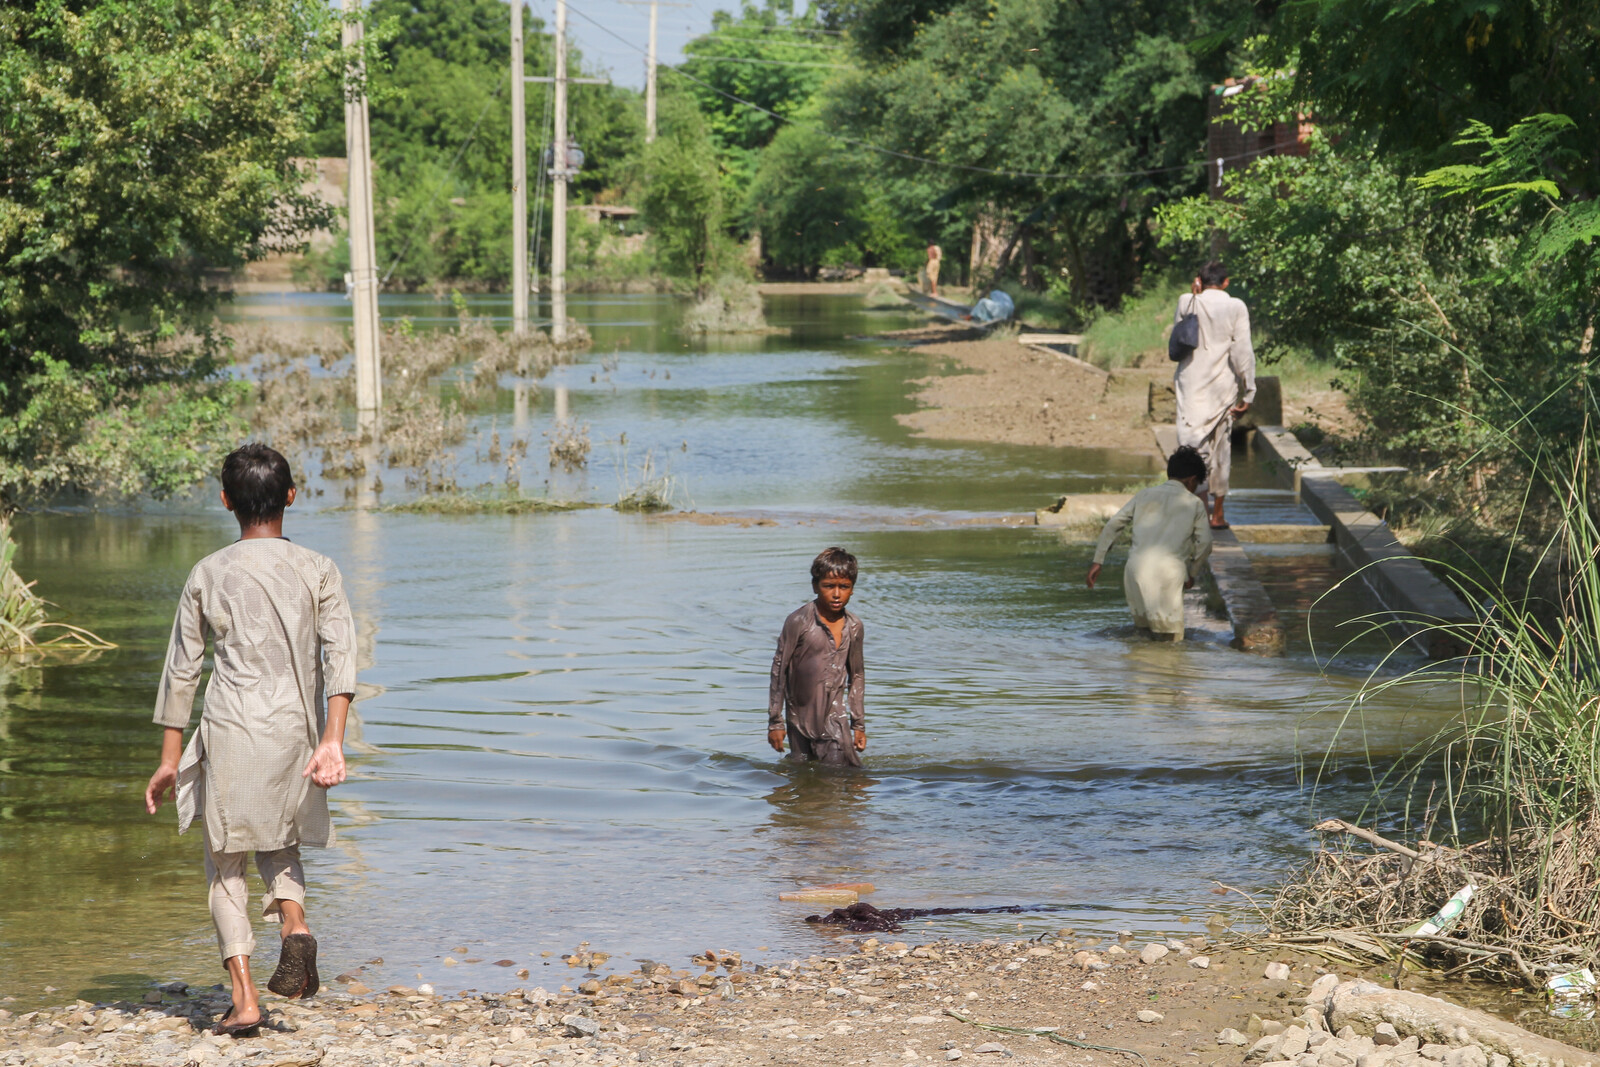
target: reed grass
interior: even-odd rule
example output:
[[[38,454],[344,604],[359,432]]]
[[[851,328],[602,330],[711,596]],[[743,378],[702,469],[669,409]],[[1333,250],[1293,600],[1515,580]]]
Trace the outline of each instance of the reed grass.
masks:
[[[1452,724],[1388,765],[1372,767],[1377,788],[1365,818],[1412,843],[1384,840],[1372,852],[1353,844],[1346,824],[1318,826],[1339,835],[1279,890],[1266,913],[1270,929],[1343,958],[1352,953],[1393,963],[1486,976],[1535,987],[1600,957],[1600,519],[1600,443],[1586,424],[1578,441],[1547,441],[1506,428],[1493,431],[1531,470],[1512,546],[1501,558],[1462,552],[1458,562],[1434,565],[1477,610],[1471,621],[1406,620],[1423,632],[1442,630],[1469,653],[1456,662],[1370,676],[1351,711],[1355,722],[1365,701],[1449,685],[1460,694],[1460,710]],[[1408,932],[1467,884],[1476,890],[1460,920],[1442,936],[1419,938]],[[1529,584],[1530,572],[1548,580]]]
[[[0,519],[0,659],[31,658],[47,655],[93,652],[117,647],[84,628],[50,620],[48,616],[49,603],[36,593],[33,582],[24,581],[14,568],[17,546],[11,537],[8,520]]]

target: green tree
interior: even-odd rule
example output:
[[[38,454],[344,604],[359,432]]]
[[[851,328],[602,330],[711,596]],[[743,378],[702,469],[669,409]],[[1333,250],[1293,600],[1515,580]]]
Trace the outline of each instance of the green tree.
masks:
[[[842,40],[810,14],[794,18],[791,4],[769,0],[760,6],[745,0],[738,15],[723,10],[714,13],[712,30],[685,45],[685,61],[677,68],[692,78],[675,79],[696,101],[720,155],[729,202],[741,205],[758,165],[759,156],[788,120],[803,112],[829,77],[851,65],[851,53]]]
[[[886,170],[922,196],[897,196],[918,234],[932,237],[955,220],[934,218],[932,209],[956,213],[966,232],[981,214],[998,215],[1046,261],[1065,270],[1080,302],[1115,303],[1162,254],[1149,225],[1155,208],[1202,189],[1206,86],[1226,69],[1226,57],[1215,43],[1191,46],[1191,41],[1228,24],[1232,8],[1215,0],[1091,0],[1069,5],[1051,0],[961,0],[935,5],[909,4],[901,0],[859,0],[836,10],[848,32],[861,25],[863,71],[841,74],[825,91],[827,117],[850,136],[884,149]]]
[[[164,430],[185,429],[197,453],[218,446],[227,421],[210,405],[217,387],[208,383],[219,350],[208,325],[222,295],[207,275],[293,244],[297,232],[327,220],[323,209],[299,192],[302,178],[291,161],[318,116],[310,88],[341,75],[337,14],[319,0],[110,0],[92,5],[46,0],[0,10],[0,91],[7,101],[0,127],[0,350],[0,503],[70,488],[172,491],[197,470],[166,452],[128,453],[151,443],[144,433],[110,433],[107,427],[128,426],[163,391]],[[133,473],[109,478],[112,466]]]
[[[1336,361],[1340,381],[1365,421],[1365,441],[1376,452],[1455,475],[1464,465],[1482,462],[1495,436],[1487,427],[1517,427],[1524,411],[1537,412],[1526,428],[1555,440],[1574,435],[1583,410],[1557,395],[1573,370],[1562,335],[1531,312],[1547,294],[1550,280],[1530,271],[1507,272],[1518,243],[1517,231],[1491,215],[1440,202],[1370,147],[1318,138],[1308,156],[1265,158],[1225,179],[1226,200],[1199,196],[1160,211],[1164,237],[1185,248],[1205,247],[1216,232],[1228,234],[1229,264],[1264,336],[1260,348],[1266,360],[1285,349],[1308,348]],[[1524,468],[1497,448],[1496,460],[1512,493]]]
[[[643,194],[640,207],[660,264],[668,274],[692,280],[697,289],[703,289],[708,273],[714,273],[728,239],[723,235],[723,198],[715,154],[703,120],[692,98],[682,93],[666,92],[660,99],[657,139],[642,153],[640,164],[643,181]]]
[[[791,272],[811,272],[818,266],[852,264],[914,268],[922,253],[888,200],[874,157],[861,149],[842,143],[810,123],[786,126],[760,156],[760,168],[749,192],[749,217],[761,232],[765,255],[776,265]]]
[[[371,127],[374,164],[376,244],[381,269],[395,266],[390,286],[415,288],[452,280],[504,287],[511,280],[511,223],[510,14],[504,0],[374,0],[369,17],[381,42],[381,61],[372,71]],[[574,199],[583,203],[628,180],[631,154],[644,135],[639,95],[616,86],[574,86],[569,95],[569,136],[584,147],[587,163],[571,186]],[[537,174],[548,135],[551,86],[531,82],[526,88],[530,177]],[[553,37],[524,4],[524,64],[528,75],[549,76],[553,63]],[[342,111],[328,107],[308,149],[316,155],[344,155]],[[343,268],[336,254],[325,258],[323,269],[330,283],[342,280]],[[530,204],[531,225],[548,226],[548,205]],[[581,52],[569,47],[568,70],[575,76],[586,72]],[[336,87],[327,87],[331,104],[337,105]]]

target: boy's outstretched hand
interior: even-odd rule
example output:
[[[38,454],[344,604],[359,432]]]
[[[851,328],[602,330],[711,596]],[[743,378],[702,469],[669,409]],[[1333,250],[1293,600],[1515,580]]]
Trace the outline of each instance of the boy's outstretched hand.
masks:
[[[767,738],[770,746],[780,754],[784,752],[784,742],[786,735],[786,728],[782,726],[770,727],[767,734]]]
[[[346,770],[341,741],[330,740],[319,744],[303,772],[302,777],[309,776],[314,784],[320,787],[328,788],[343,782],[346,778]]]
[[[857,752],[864,751],[867,743],[866,732],[864,728],[857,728],[854,732],[854,747]]]

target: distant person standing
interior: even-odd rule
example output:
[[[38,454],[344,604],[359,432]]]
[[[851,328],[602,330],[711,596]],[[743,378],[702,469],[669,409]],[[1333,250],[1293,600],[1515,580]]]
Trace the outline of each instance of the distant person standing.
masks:
[[[926,248],[927,261],[925,272],[930,295],[937,296],[938,292],[937,284],[942,260],[942,249],[936,243],[930,243]]]
[[[1124,589],[1136,627],[1156,640],[1180,640],[1185,633],[1183,591],[1193,586],[1200,567],[1213,549],[1205,509],[1195,491],[1207,472],[1204,461],[1193,447],[1180,446],[1167,461],[1168,482],[1140,491],[1105,524],[1085,584],[1093,590],[1107,554],[1123,530],[1131,526],[1132,544],[1124,574]]]
[[[1255,366],[1247,306],[1240,300],[1225,293],[1230,280],[1221,262],[1213,260],[1204,265],[1192,284],[1192,293],[1180,299],[1174,317],[1175,325],[1191,313],[1198,319],[1198,345],[1178,363],[1174,377],[1177,406],[1176,428],[1179,445],[1194,447],[1206,462],[1207,477],[1198,490],[1202,500],[1215,500],[1208,506],[1210,527],[1225,530],[1224,499],[1228,493],[1231,462],[1231,434],[1234,418],[1247,410],[1256,395]]]

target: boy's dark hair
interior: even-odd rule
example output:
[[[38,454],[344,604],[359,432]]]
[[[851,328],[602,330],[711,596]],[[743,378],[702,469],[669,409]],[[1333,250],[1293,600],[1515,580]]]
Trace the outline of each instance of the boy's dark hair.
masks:
[[[858,560],[854,555],[839,547],[829,547],[819,554],[814,560],[811,566],[812,585],[817,586],[826,577],[846,577],[854,584],[858,575]]]
[[[1180,446],[1167,460],[1167,475],[1169,479],[1181,480],[1190,477],[1198,477],[1203,480],[1207,477],[1206,463],[1198,450],[1191,446]]]
[[[1229,275],[1220,260],[1212,260],[1203,265],[1197,273],[1204,287],[1219,287],[1228,279]]]
[[[221,474],[221,482],[236,517],[245,525],[257,525],[280,518],[286,506],[289,490],[295,487],[289,465],[284,457],[272,447],[256,442],[249,442],[232,451],[225,459]]]

